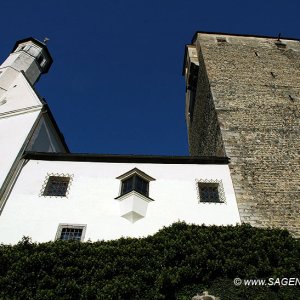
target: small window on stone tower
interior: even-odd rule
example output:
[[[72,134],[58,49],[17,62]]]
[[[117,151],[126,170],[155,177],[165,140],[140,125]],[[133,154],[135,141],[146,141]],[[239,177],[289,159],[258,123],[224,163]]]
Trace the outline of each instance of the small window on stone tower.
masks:
[[[197,184],[197,188],[198,192],[199,202],[218,203],[223,203],[225,202],[225,198],[223,186],[221,181],[215,180],[217,181],[211,180],[209,181],[198,181]]]
[[[275,44],[278,48],[285,49],[287,45],[281,42],[282,41],[279,41],[275,42]]]
[[[217,37],[217,42],[220,43],[226,43],[227,42],[226,38],[221,37]]]
[[[43,187],[42,196],[64,197],[66,197],[69,191],[70,182],[72,177],[70,176],[62,176],[58,175],[56,176],[48,175],[46,179],[46,181]]]
[[[188,111],[190,115],[190,120],[192,123],[193,119],[194,109],[196,98],[196,94],[197,84],[198,80],[199,66],[193,63],[191,63],[190,67],[190,71],[188,79],[188,83],[187,88],[190,92],[189,104]]]

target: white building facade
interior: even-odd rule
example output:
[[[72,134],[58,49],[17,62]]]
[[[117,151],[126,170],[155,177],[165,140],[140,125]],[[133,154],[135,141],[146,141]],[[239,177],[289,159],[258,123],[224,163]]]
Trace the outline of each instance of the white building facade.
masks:
[[[0,67],[0,214],[0,243],[16,243],[24,236],[30,236],[33,241],[44,242],[59,239],[75,239],[83,241],[109,240],[124,237],[143,237],[156,232],[160,229],[178,221],[184,221],[188,223],[212,225],[233,225],[240,223],[240,219],[228,165],[228,159],[217,157],[181,157],[71,154],[60,133],[48,107],[35,92],[32,86],[42,73],[46,73],[51,65],[52,59],[45,45],[31,37],[16,43],[11,55]]]

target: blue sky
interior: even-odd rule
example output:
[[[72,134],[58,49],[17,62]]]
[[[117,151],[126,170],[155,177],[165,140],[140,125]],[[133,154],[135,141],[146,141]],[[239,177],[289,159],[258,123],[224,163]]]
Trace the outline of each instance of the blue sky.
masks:
[[[8,55],[17,40],[31,36],[43,41],[44,37],[49,37],[48,47],[54,61],[49,73],[43,76],[37,84],[38,93],[46,99],[65,138],[71,152],[125,154],[188,155],[187,138],[184,115],[185,87],[184,79],[181,74],[183,61],[184,46],[190,42],[195,31],[212,31],[245,34],[277,36],[279,32],[285,37],[300,38],[299,15],[300,4],[295,1],[229,1],[159,0],[145,1],[141,0],[115,1],[110,0],[78,1],[16,1],[2,1],[1,10],[0,58],[2,62]]]

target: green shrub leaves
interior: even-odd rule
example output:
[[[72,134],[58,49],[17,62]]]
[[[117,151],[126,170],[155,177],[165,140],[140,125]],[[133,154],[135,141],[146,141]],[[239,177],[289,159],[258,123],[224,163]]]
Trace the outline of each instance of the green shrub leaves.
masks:
[[[65,242],[61,241],[38,244],[32,243],[29,238],[25,238],[15,246],[0,245],[0,299],[167,299],[190,299],[197,293],[206,289],[223,299],[300,299],[300,286],[234,286],[233,279],[237,277],[244,279],[277,278],[300,278],[300,242],[292,237],[287,231],[254,228],[249,225],[218,227],[189,225],[179,222],[161,230],[157,234],[141,239],[123,239],[107,242],[101,241],[93,243]]]

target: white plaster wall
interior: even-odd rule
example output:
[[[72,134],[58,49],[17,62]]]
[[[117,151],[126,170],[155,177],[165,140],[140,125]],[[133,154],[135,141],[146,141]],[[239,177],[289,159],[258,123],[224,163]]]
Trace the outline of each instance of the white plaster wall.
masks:
[[[0,242],[7,243],[16,243],[24,236],[30,236],[35,241],[42,242],[54,240],[59,223],[78,224],[87,224],[85,240],[91,239],[91,241],[115,239],[122,237],[140,237],[155,233],[164,226],[167,226],[179,220],[197,224],[213,224],[220,225],[235,224],[240,222],[239,216],[229,170],[227,165],[158,164],[134,163],[108,163],[35,161],[31,160],[25,165],[7,202],[0,219]],[[115,198],[119,195],[120,181],[116,177],[136,167],[157,180],[150,182],[149,197],[156,200],[148,204],[146,217],[133,223],[121,217],[119,203]],[[68,198],[39,196],[47,173],[69,174],[74,176],[70,188]],[[226,197],[226,203],[199,203],[196,186],[196,179],[215,179],[222,180]]]
[[[39,110],[33,112],[22,114],[4,118],[0,118],[0,186],[2,185],[7,175],[19,152],[35,121],[39,114]]]
[[[12,68],[6,68],[2,69],[0,65],[0,71],[2,72],[0,78],[0,85],[1,89],[8,90],[9,88],[12,84],[16,78],[19,74],[19,72]],[[4,93],[4,91],[1,92],[0,96],[1,98]]]
[[[26,79],[22,73],[18,73],[15,79],[9,76],[2,81],[7,83],[4,85],[10,85],[10,88],[2,94],[0,100],[4,100],[7,102],[3,105],[0,105],[0,118],[6,115],[10,115],[22,112],[24,112],[37,107],[42,106],[42,104],[39,98]],[[10,79],[14,79],[11,84],[9,82]],[[9,73],[7,69],[4,74]],[[3,74],[0,79],[5,76]],[[2,83],[1,79],[0,84]]]

